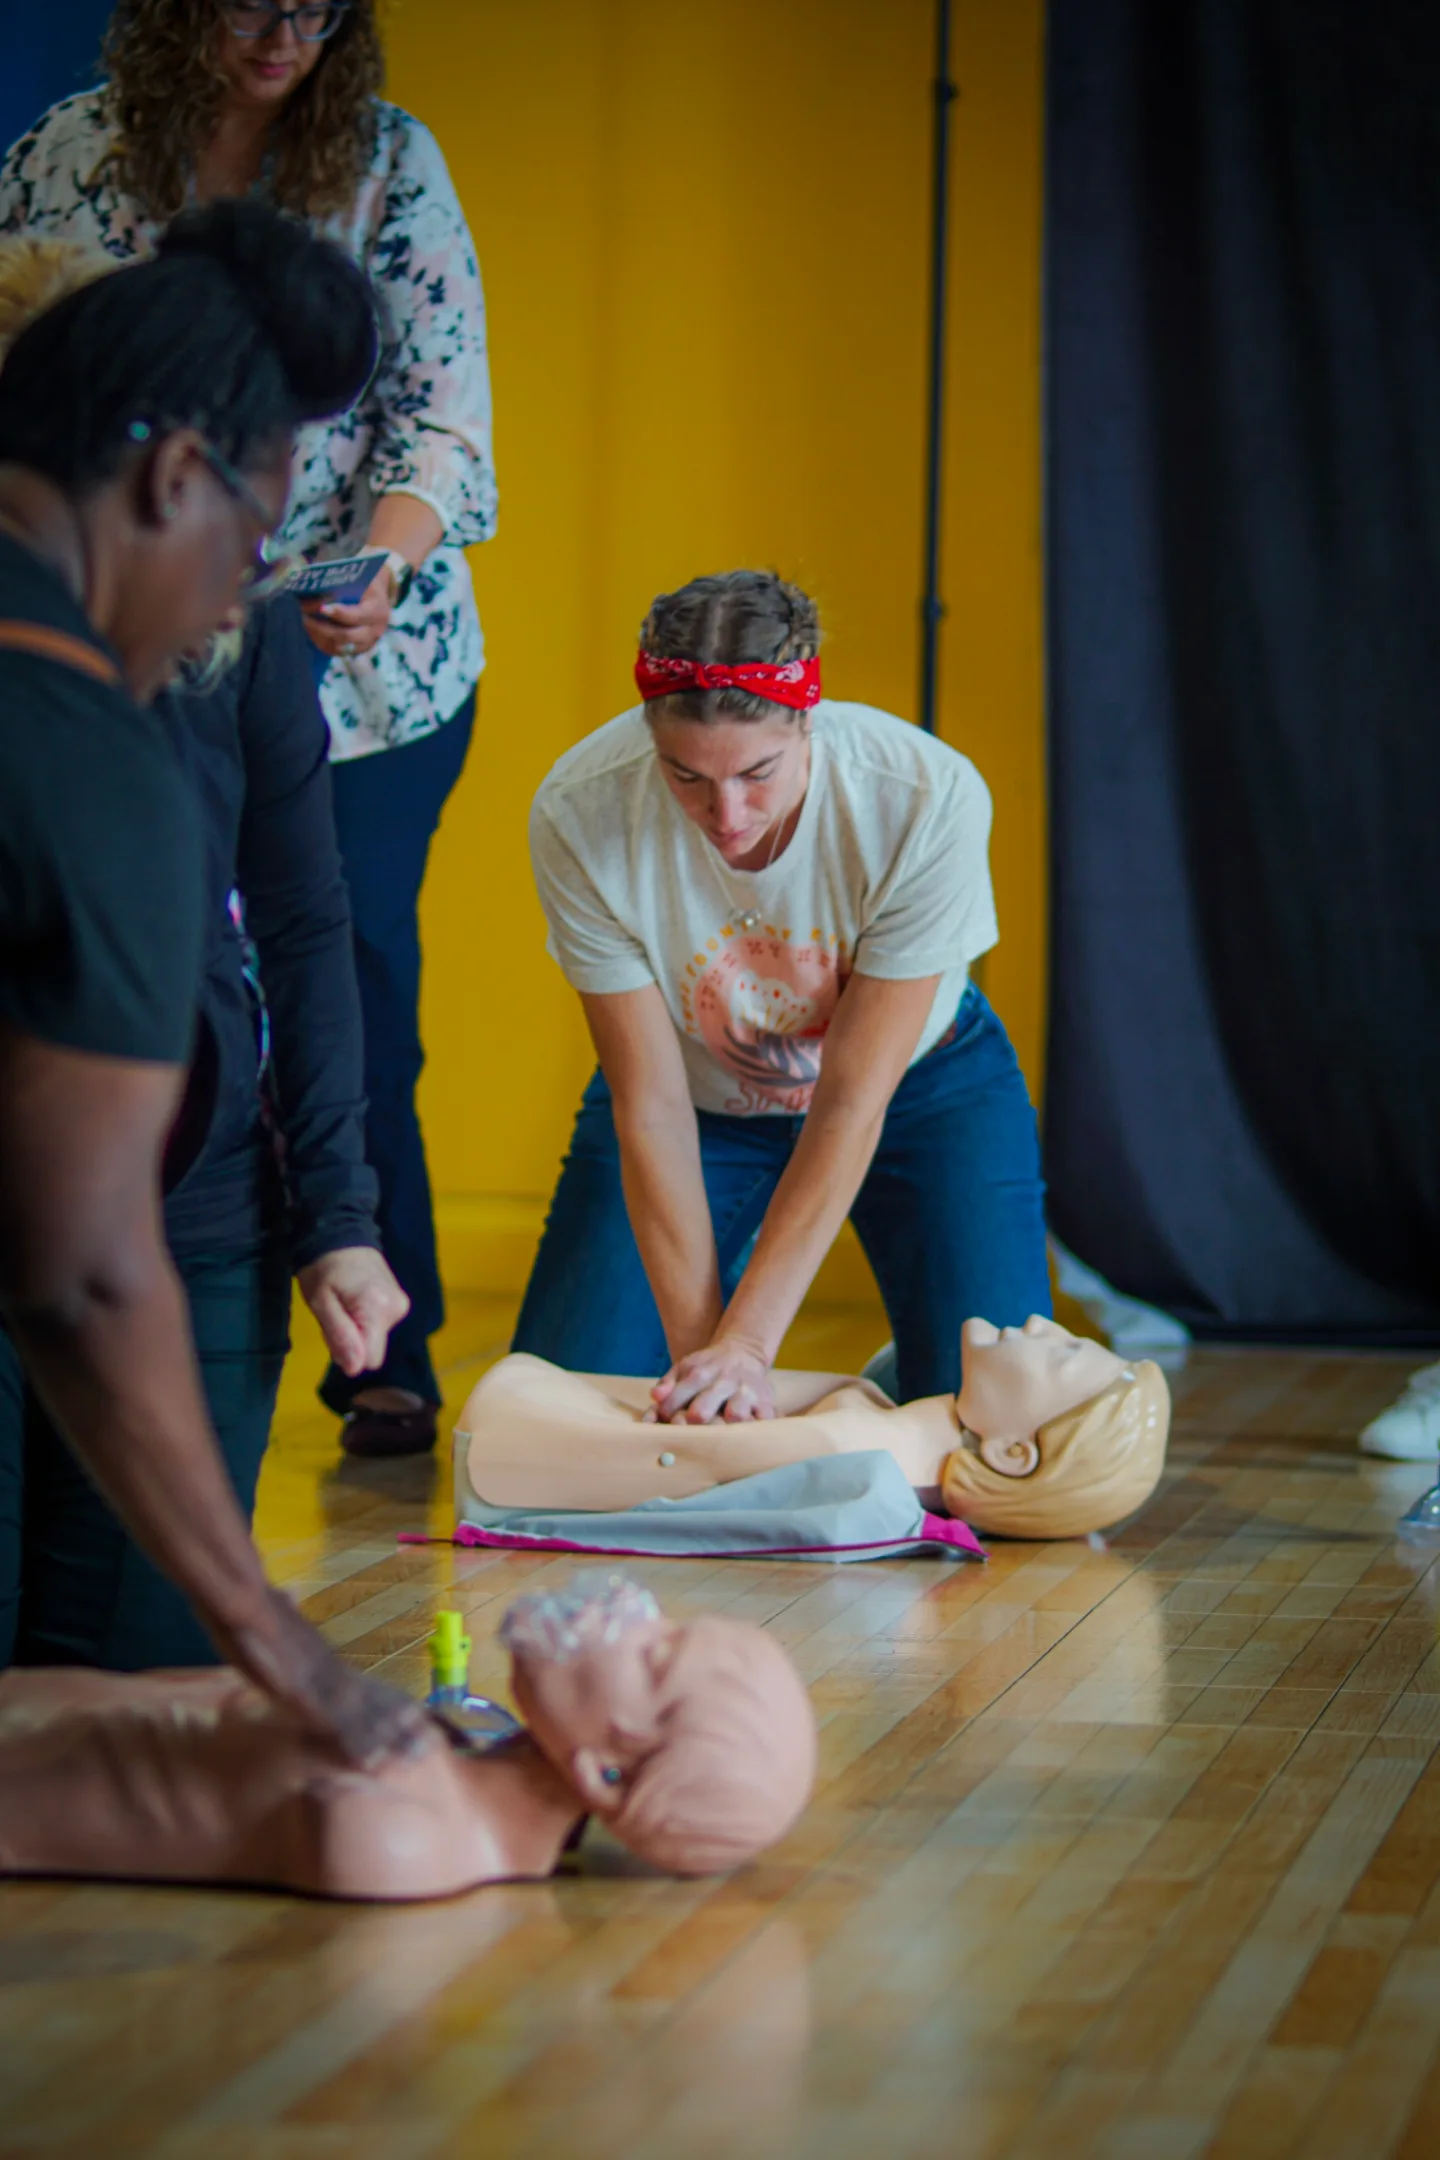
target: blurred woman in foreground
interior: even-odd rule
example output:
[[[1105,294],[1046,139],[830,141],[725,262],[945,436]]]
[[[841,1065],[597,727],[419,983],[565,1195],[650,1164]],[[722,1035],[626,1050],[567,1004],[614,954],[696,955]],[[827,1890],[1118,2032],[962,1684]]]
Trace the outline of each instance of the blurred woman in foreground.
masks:
[[[181,655],[200,646],[265,575],[263,544],[284,517],[295,428],[352,403],[373,367],[374,323],[364,281],[337,251],[258,205],[227,204],[177,220],[155,260],[101,279],[48,310],[17,339],[0,370],[0,946],[0,1308],[42,1399],[148,1557],[186,1592],[217,1649],[358,1762],[411,1743],[420,1729],[412,1705],[347,1669],[265,1579],[217,1454],[198,1388],[182,1300],[159,1233],[159,1157],[191,1046],[204,920],[204,875],[194,798],[161,718],[144,709]],[[6,1538],[0,1600],[12,1608],[44,1580],[45,1553],[26,1546],[23,1530]],[[0,1466],[0,1511],[14,1519],[24,1471],[11,1438]]]

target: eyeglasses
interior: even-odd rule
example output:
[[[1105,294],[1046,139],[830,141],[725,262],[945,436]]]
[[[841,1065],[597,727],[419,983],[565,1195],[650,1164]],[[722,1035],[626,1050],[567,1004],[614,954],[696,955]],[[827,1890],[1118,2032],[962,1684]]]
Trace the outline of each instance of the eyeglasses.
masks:
[[[266,599],[279,592],[302,565],[300,557],[275,545],[271,514],[242,473],[214,444],[201,435],[196,442],[196,453],[226,492],[263,528],[254,559],[241,578],[241,599],[250,602]]]
[[[243,39],[260,40],[277,33],[283,22],[288,22],[299,41],[309,43],[325,41],[336,32],[349,9],[350,0],[327,0],[327,4],[312,4],[285,8],[276,0],[229,0],[221,9],[225,19],[236,36]]]
[[[195,452],[228,495],[262,528],[254,558],[242,574],[239,597],[246,603],[270,598],[283,589],[304,565],[302,557],[275,544],[272,514],[234,463],[197,429],[195,433]],[[141,418],[130,422],[126,435],[136,446],[150,444],[164,427]]]

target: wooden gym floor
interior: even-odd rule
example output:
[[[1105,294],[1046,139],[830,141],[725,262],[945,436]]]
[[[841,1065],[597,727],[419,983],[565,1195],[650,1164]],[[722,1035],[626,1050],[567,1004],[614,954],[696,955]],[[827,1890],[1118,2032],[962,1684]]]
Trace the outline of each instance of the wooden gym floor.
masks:
[[[668,1563],[638,1567],[676,1610],[722,1607],[771,1626],[801,1664],[823,1723],[823,1784],[786,1845],[731,1881],[696,1884],[653,1879],[614,1847],[593,1846],[583,1876],[404,1911],[327,1906],[266,1896],[43,1884],[0,1886],[0,2153],[8,2160],[710,2160],[1435,2160],[1440,2153],[1440,1554],[1394,1541],[1393,1521],[1429,1480],[1423,1470],[1360,1459],[1353,1435],[1408,1369],[1400,1359],[1207,1351],[1176,1378],[1178,1422],[1164,1491],[1110,1546],[996,1547],[988,1566],[927,1561],[850,1567]],[[453,1599],[471,1615],[479,1685],[502,1681],[489,1638],[507,1597],[555,1563],[394,1545],[398,1527],[445,1522],[445,1494],[429,1465],[337,1466],[332,1423],[309,1403],[313,1340],[296,1360],[262,1497],[260,1530],[273,1567],[351,1655],[418,1689],[430,1611]],[[786,1362],[844,1368],[874,1347],[872,1315],[819,1313],[801,1322]],[[450,1328],[451,1409],[504,1337],[508,1313],[472,1299]]]

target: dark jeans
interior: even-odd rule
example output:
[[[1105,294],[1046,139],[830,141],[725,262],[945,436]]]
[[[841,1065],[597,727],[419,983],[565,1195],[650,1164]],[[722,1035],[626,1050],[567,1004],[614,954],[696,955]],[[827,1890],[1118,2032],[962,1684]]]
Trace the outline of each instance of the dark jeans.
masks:
[[[84,1664],[125,1671],[164,1665],[214,1664],[217,1655],[181,1593],[151,1566],[101,1498],[29,1390],[14,1344],[0,1329],[0,1665]],[[230,1480],[248,1518],[251,1512],[289,1338],[290,1274],[285,1254],[272,1247],[179,1260],[208,1403]]]
[[[351,1379],[331,1365],[319,1390],[326,1405],[343,1416],[356,1392],[379,1384],[405,1389],[434,1404],[441,1400],[428,1343],[445,1319],[428,1172],[414,1096],[425,1060],[419,1030],[421,959],[417,908],[432,838],[464,764],[477,705],[474,693],[444,726],[408,745],[331,765],[336,828],[351,899],[354,943],[364,1026],[367,1158],[379,1181],[378,1224],[385,1257],[411,1301],[410,1313],[391,1333],[383,1366]]]
[[[973,984],[961,1001],[954,1034],[907,1072],[891,1100],[875,1155],[850,1215],[876,1277],[895,1338],[900,1400],[954,1391],[960,1386],[960,1324],[975,1315],[1005,1326],[1051,1310],[1036,1122],[1021,1073],[1003,1027]],[[609,1089],[598,1073],[586,1089],[519,1318],[513,1347],[576,1371],[649,1375],[669,1365],[663,1332],[626,1213]],[[698,1119],[703,1170],[727,1299],[804,1124],[797,1115],[730,1116],[699,1111]]]

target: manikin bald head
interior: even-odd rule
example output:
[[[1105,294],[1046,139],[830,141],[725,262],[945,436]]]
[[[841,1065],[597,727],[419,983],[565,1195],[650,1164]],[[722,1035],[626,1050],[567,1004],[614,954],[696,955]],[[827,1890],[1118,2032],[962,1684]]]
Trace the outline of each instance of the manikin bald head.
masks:
[[[536,1742],[596,1815],[637,1855],[668,1871],[691,1875],[718,1872],[739,1866],[784,1836],[801,1814],[813,1786],[816,1762],[815,1719],[803,1684],[781,1646],[761,1629],[711,1614],[682,1623],[665,1619],[649,1594],[624,1577],[596,1570],[580,1578],[571,1592],[520,1601],[502,1631],[512,1653],[514,1696]]]

